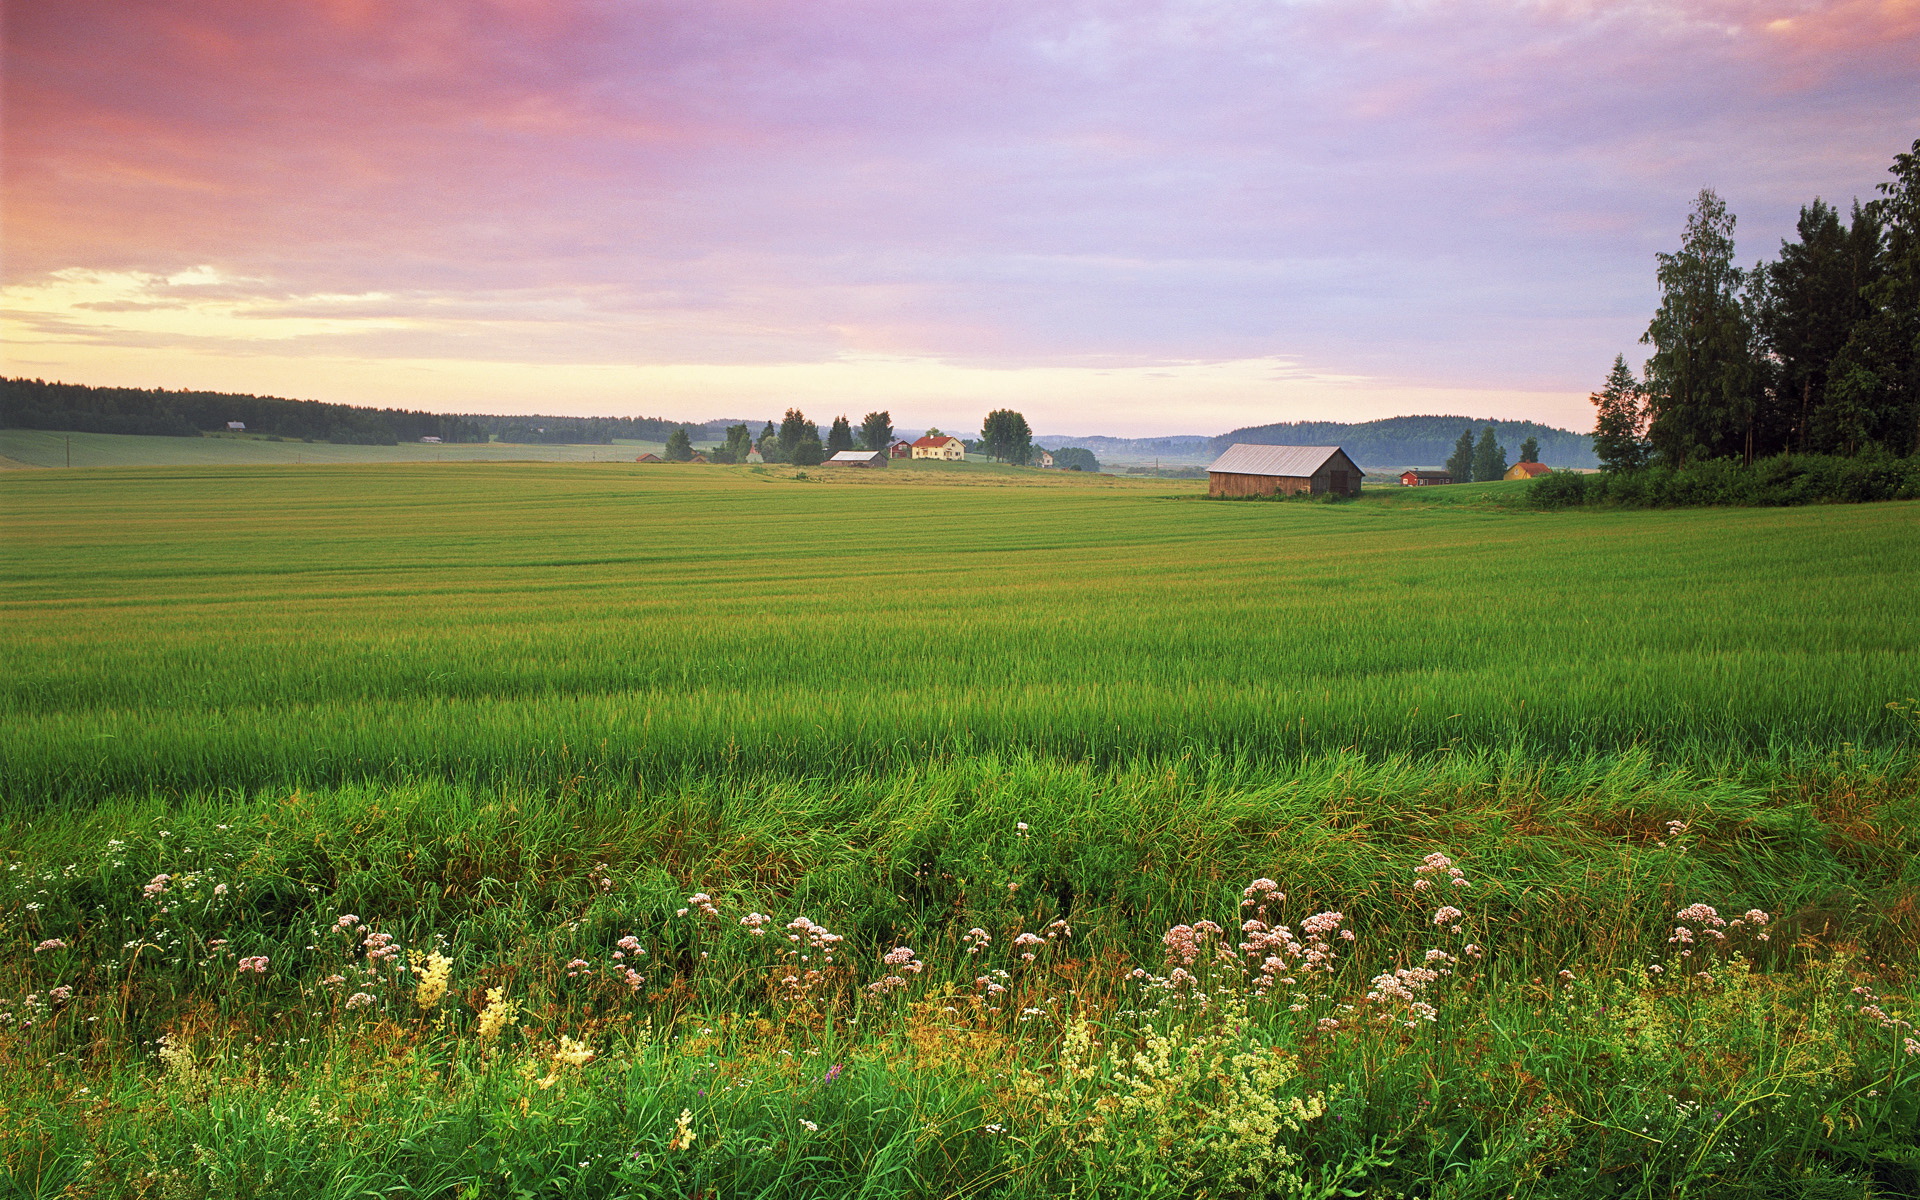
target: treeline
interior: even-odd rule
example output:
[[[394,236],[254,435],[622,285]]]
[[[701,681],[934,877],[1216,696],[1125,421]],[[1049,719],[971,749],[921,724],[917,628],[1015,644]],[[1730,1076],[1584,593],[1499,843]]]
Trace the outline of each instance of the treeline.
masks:
[[[182,390],[93,387],[32,379],[0,378],[0,428],[192,437],[228,429],[230,421],[243,423],[248,433],[342,444],[389,445],[431,436],[446,442],[486,442],[488,433],[473,418],[395,409],[376,409],[254,395]]]
[[[1909,153],[1898,154],[1877,200],[1853,203],[1848,220],[1818,197],[1801,209],[1795,240],[1783,241],[1778,259],[1744,270],[1733,265],[1735,217],[1711,188],[1699,193],[1678,252],[1657,256],[1661,303],[1641,341],[1653,348],[1638,379],[1619,356],[1603,389],[1592,397],[1597,409],[1595,448],[1603,468],[1617,473],[1655,466],[1676,470],[1698,460],[1728,459],[1747,464],[1782,454],[1910,456],[1920,449],[1920,139]]]
[[[701,440],[721,437],[731,421],[713,421],[690,425],[652,417],[579,417],[523,415],[440,414],[398,409],[383,409],[246,394],[182,390],[97,387],[23,378],[0,378],[0,428],[190,437],[228,430],[230,421],[242,423],[249,434],[337,444],[391,445],[434,437],[445,443],[610,444],[617,439],[664,442],[675,429],[687,428]]]
[[[1212,439],[1215,454],[1236,443],[1279,445],[1339,445],[1360,464],[1380,466],[1435,465],[1447,460],[1463,427],[1492,428],[1495,443],[1514,446],[1532,440],[1541,461],[1551,466],[1572,467],[1597,465],[1589,436],[1528,421],[1503,421],[1452,416],[1405,416],[1360,423],[1318,422],[1292,422],[1241,428]]]

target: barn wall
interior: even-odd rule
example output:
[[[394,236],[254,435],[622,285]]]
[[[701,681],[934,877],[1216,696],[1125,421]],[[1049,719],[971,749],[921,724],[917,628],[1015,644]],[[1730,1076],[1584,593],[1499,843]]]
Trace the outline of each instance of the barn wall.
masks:
[[[1258,496],[1278,494],[1291,495],[1310,490],[1311,481],[1304,477],[1285,477],[1217,472],[1209,472],[1209,494],[1213,496]]]

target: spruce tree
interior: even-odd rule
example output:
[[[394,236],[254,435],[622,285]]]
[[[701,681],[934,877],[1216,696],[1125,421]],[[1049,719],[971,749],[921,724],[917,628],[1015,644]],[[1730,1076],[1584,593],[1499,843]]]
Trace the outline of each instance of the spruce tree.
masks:
[[[1472,460],[1473,479],[1476,483],[1502,479],[1508,468],[1505,448],[1497,444],[1493,427],[1487,426],[1473,451]]]
[[[861,426],[861,434],[864,447],[871,451],[887,451],[893,439],[893,430],[890,413],[886,411],[866,413]]]
[[[811,423],[799,409],[788,408],[779,427],[778,443],[784,459],[792,462],[795,449],[803,439],[810,438],[816,442],[820,441],[818,428]]]
[[[1635,470],[1645,464],[1648,450],[1644,437],[1646,422],[1642,388],[1626,365],[1623,357],[1618,355],[1602,391],[1589,397],[1597,409],[1595,430],[1592,439],[1594,452],[1603,470],[1610,472]]]
[[[1519,461],[1523,463],[1539,463],[1539,447],[1538,438],[1534,436],[1528,436],[1523,442],[1520,448],[1520,454]]]
[[[839,452],[853,449],[854,443],[853,433],[848,417],[843,414],[833,419],[825,446],[825,453],[830,456]]]
[[[669,461],[685,462],[691,459],[693,452],[688,431],[685,427],[678,427],[670,434],[665,445],[664,457]]]
[[[1470,429],[1464,429],[1456,443],[1452,454],[1447,460],[1445,465],[1452,482],[1459,483],[1473,482],[1473,467],[1474,445],[1473,436]]]

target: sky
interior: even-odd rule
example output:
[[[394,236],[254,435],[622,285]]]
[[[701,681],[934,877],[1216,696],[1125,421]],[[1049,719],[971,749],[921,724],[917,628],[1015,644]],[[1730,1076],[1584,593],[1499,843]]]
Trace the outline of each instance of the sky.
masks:
[[[6,373],[88,384],[226,390],[435,411],[764,418],[796,405],[818,420],[885,408],[899,427],[977,428],[986,410],[1015,407],[1040,431],[1131,436],[1218,432],[1255,423],[1448,413],[1591,428],[1589,396],[1619,352],[1633,360],[1655,302],[1654,253],[1676,248],[1690,202],[1711,185],[1737,215],[1740,259],[1774,257],[1803,203],[1871,198],[1895,155],[1920,138],[1920,0],[1111,0],[44,0],[4,6],[4,234],[0,287]]]

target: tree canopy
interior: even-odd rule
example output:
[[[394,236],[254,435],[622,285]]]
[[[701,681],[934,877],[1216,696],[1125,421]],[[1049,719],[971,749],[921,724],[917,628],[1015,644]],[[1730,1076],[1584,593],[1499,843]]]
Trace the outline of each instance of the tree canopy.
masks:
[[[1023,415],[1012,410],[1001,409],[990,412],[983,423],[980,442],[990,456],[1002,462],[1023,466],[1028,464],[1032,456],[1031,430]]]
[[[864,448],[871,451],[888,451],[894,437],[890,413],[885,410],[866,414],[861,423],[861,437]]]

